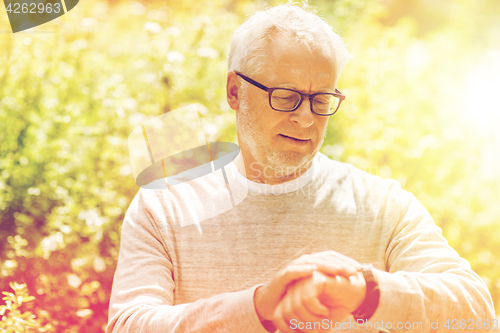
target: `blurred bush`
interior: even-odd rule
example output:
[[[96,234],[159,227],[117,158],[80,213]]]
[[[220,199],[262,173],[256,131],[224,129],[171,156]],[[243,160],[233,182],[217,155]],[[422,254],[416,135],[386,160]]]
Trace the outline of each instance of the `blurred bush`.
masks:
[[[46,332],[51,328],[50,323],[44,327],[41,327],[40,323],[36,320],[36,316],[29,311],[23,312],[19,309],[22,305],[35,299],[28,294],[27,288],[25,284],[20,285],[16,283],[10,283],[9,285],[14,292],[15,293],[3,292],[5,304],[0,306],[0,314],[3,318],[0,322],[0,331],[6,333],[29,332]]]
[[[247,15],[263,7],[263,2],[219,0],[208,3],[191,0],[175,2],[111,2],[87,0],[63,17],[27,33],[0,35],[0,275],[0,290],[12,292],[9,282],[25,283],[34,300],[21,305],[38,319],[27,316],[25,322],[56,332],[101,332],[106,325],[109,296],[119,247],[120,227],[126,210],[137,190],[129,163],[127,141],[129,133],[145,120],[190,103],[202,103],[209,110],[201,120],[209,141],[235,141],[234,113],[229,109],[225,98],[226,62],[231,34]],[[420,16],[397,9],[399,1],[371,2],[364,0],[310,1],[341,34],[354,57],[337,85],[348,97],[340,112],[331,118],[322,151],[332,158],[351,163],[374,174],[397,179],[428,208],[452,246],[467,259],[486,282],[498,307],[500,299],[499,213],[500,181],[495,171],[500,165],[498,156],[491,154],[500,144],[492,118],[484,129],[469,119],[467,113],[481,118],[480,111],[463,105],[464,86],[482,54],[494,45],[497,31],[488,26],[499,17],[483,15],[494,4],[486,1],[479,6],[471,0],[451,1],[438,17],[440,24],[420,23]],[[0,30],[9,31],[8,22],[0,20]],[[479,33],[483,37],[480,45],[475,38]]]

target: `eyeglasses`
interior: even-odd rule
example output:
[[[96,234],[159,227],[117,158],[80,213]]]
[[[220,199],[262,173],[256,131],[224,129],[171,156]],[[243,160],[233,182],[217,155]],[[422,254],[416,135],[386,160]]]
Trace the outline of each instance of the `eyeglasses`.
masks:
[[[285,112],[292,112],[299,108],[305,97],[309,98],[311,111],[315,114],[322,116],[332,116],[339,108],[341,103],[346,97],[337,89],[335,89],[335,93],[326,93],[304,94],[292,89],[282,88],[269,88],[255,81],[240,73],[236,72],[235,73],[249,83],[269,93],[269,104],[273,110]]]

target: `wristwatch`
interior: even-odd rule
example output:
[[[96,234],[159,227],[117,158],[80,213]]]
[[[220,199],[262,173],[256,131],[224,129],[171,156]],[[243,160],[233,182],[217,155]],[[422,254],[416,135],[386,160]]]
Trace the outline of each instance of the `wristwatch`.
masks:
[[[379,303],[380,293],[376,277],[373,273],[373,267],[371,264],[363,265],[363,266],[361,271],[366,282],[366,296],[363,302],[359,308],[352,313],[352,314],[356,320],[361,319],[364,321],[368,320],[374,313],[377,308]]]

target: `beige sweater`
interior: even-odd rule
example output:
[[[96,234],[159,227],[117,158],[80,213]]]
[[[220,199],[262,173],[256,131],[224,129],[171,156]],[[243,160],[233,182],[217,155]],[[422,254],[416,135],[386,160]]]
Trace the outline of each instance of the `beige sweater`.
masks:
[[[492,321],[494,315],[491,297],[481,278],[471,270],[470,265],[450,247],[426,210],[411,194],[401,189],[398,182],[371,175],[349,165],[331,160],[319,153],[313,179],[298,190],[278,195],[254,194],[236,181],[234,165],[225,168],[232,192],[226,187],[221,170],[204,177],[163,190],[140,189],[127,211],[122,229],[120,253],[110,303],[109,321],[106,332],[266,332],[259,322],[253,303],[253,294],[257,286],[270,280],[273,274],[300,255],[333,249],[360,262],[373,264],[380,288],[379,306],[370,321],[373,328],[391,322],[391,332],[408,331],[395,328],[400,323],[418,323],[413,331],[424,332],[445,332],[447,319],[451,328],[454,319]],[[362,324],[355,330],[348,317],[344,329],[334,329],[335,332],[379,332]],[[429,330],[429,321],[438,323],[439,330]],[[483,328],[473,332],[490,332]],[[231,194],[236,205],[232,209]]]

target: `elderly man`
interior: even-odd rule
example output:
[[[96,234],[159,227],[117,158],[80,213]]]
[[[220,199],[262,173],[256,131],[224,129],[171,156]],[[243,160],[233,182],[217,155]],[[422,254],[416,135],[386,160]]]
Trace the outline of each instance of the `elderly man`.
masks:
[[[338,110],[344,96],[336,87],[339,76],[349,57],[341,38],[319,17],[293,5],[282,5],[255,14],[239,27],[232,38],[227,83],[227,101],[236,114],[238,141],[242,152],[226,169],[233,194],[248,191],[245,199],[233,208],[206,220],[200,225],[202,232],[191,226],[179,227],[179,208],[202,203],[214,208],[229,196],[220,170],[184,184],[197,195],[182,195],[182,190],[153,190],[141,189],[131,204],[123,223],[120,254],[111,297],[108,332],[326,332],[332,330],[348,332],[413,331],[443,332],[464,324],[484,333],[495,327],[492,299],[483,282],[447,243],[423,206],[409,193],[401,189],[397,182],[370,175],[350,165],[330,160],[319,152],[329,118]]]

